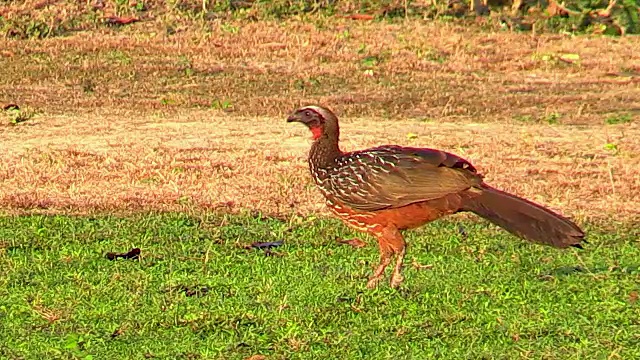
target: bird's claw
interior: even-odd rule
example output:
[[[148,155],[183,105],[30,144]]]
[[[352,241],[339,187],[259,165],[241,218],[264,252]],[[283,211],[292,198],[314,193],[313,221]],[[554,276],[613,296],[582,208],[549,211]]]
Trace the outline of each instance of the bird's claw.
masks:
[[[377,287],[382,278],[382,276],[371,276],[367,283],[367,288],[369,289],[373,289]]]
[[[397,273],[393,273],[390,280],[390,284],[391,288],[398,288],[404,280],[404,278],[401,274]]]

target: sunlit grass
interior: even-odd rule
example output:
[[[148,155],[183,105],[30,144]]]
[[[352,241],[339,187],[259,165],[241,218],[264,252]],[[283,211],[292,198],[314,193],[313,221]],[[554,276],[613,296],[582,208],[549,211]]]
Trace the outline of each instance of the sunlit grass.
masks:
[[[199,218],[171,214],[163,215],[140,215],[130,218],[102,217],[7,217],[0,219],[0,354],[4,358],[166,358],[241,359],[261,353],[271,359],[365,358],[378,359],[440,358],[497,358],[598,359],[617,354],[622,358],[639,357],[638,259],[640,255],[637,240],[627,235],[590,230],[590,243],[585,251],[562,251],[525,243],[482,223],[440,221],[408,234],[409,249],[405,272],[406,280],[399,292],[391,289],[385,281],[376,291],[365,290],[366,279],[378,257],[375,245],[357,249],[335,243],[336,237],[348,237],[352,234],[336,221],[297,219],[285,221],[249,216],[203,216]],[[142,250],[140,259],[108,261],[106,252],[125,252],[136,246]],[[262,250],[244,248],[250,243],[283,240],[285,245],[271,250],[270,257]],[[416,265],[433,265],[429,270]]]

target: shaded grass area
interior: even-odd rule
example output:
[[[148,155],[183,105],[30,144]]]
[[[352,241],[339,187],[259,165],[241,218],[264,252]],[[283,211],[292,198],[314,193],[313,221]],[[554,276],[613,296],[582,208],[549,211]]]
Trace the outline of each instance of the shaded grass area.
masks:
[[[0,39],[0,65],[7,76],[0,77],[0,105],[15,103],[38,114],[67,114],[98,109],[122,112],[133,109],[138,113],[150,114],[181,113],[194,109],[212,109],[241,116],[282,116],[301,104],[321,103],[337,109],[345,116],[451,120],[455,118],[473,118],[477,121],[513,120],[526,122],[603,124],[604,118],[626,116],[633,120],[640,112],[639,91],[638,38],[630,37],[614,40],[603,37],[579,37],[548,35],[533,36],[508,32],[484,32],[481,28],[413,21],[398,24],[357,22],[341,19],[314,18],[275,22],[214,21],[200,27],[185,25],[178,33],[138,24],[126,29],[88,32],[67,37],[33,41]]]
[[[640,357],[640,310],[637,305],[640,255],[636,234],[607,232],[590,229],[590,244],[585,251],[559,251],[522,242],[481,222],[441,221],[408,234],[407,280],[399,291],[390,290],[386,282],[373,292],[363,288],[378,255],[375,245],[358,250],[336,243],[334,239],[353,235],[336,221],[307,218],[275,219],[252,215],[204,215],[197,217],[175,214],[143,214],[131,218],[42,216],[0,218],[0,356],[4,358],[204,358],[240,359],[259,354],[275,359],[318,358],[524,358],[571,359]],[[137,246],[142,250],[140,260],[106,260],[106,252],[125,251]],[[285,241],[268,256],[261,250],[243,248],[254,241]],[[418,264],[433,266],[428,270]]]
[[[555,1],[496,0],[443,2],[416,0],[355,1],[349,0],[308,0],[240,1],[178,0],[92,1],[83,2],[68,0],[24,0],[19,2],[2,0],[0,4],[4,5],[0,10],[0,31],[4,36],[18,38],[45,38],[65,35],[79,31],[127,25],[140,21],[166,24],[169,32],[175,32],[178,25],[213,21],[217,19],[234,19],[257,20],[297,18],[309,15],[334,17],[346,17],[363,21],[396,21],[411,18],[473,24],[469,19],[473,17],[494,28],[508,28],[514,31],[541,31],[587,33],[614,35],[637,34],[640,30],[638,11],[640,4],[639,0],[612,1],[568,0],[560,4]]]

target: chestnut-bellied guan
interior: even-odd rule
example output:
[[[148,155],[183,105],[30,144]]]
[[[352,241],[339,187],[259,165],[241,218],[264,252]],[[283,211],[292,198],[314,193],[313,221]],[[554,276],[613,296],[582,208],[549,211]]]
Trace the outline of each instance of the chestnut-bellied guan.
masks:
[[[530,241],[559,248],[576,247],[581,248],[585,233],[572,221],[544,207],[527,200],[491,187],[485,183],[472,164],[458,156],[441,150],[386,145],[353,152],[342,152],[339,147],[339,130],[338,119],[329,109],[319,106],[306,106],[296,110],[287,118],[287,122],[301,122],[311,130],[314,139],[308,158],[310,171],[330,210],[350,227],[371,234],[377,238],[380,251],[380,263],[366,285],[370,288],[375,287],[382,278],[385,270],[395,254],[396,260],[390,283],[395,288],[403,281],[402,268],[406,245],[400,230],[415,228],[447,215],[464,211],[473,212],[517,236]]]

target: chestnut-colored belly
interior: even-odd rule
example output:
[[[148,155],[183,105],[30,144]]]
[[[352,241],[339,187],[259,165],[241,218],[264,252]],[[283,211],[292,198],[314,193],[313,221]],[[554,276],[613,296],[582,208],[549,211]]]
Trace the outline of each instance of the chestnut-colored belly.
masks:
[[[462,198],[461,194],[450,194],[442,198],[411,204],[403,207],[373,211],[360,211],[349,207],[334,200],[327,199],[327,205],[334,215],[341,219],[349,226],[355,229],[372,234],[380,233],[385,227],[394,227],[400,230],[415,228],[442,217],[456,212],[461,208]]]

